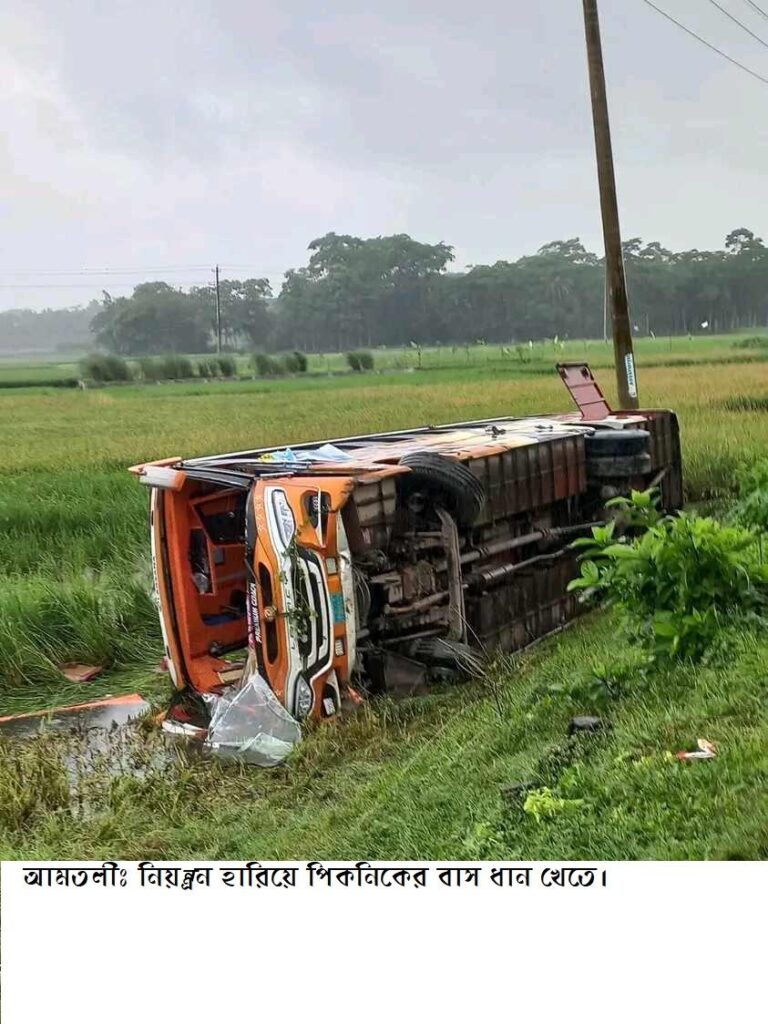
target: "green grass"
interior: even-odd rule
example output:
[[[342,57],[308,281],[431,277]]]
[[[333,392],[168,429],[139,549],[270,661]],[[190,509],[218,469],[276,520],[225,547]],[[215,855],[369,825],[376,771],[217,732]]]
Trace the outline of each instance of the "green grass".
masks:
[[[526,343],[511,346],[487,344],[425,346],[420,351],[412,347],[372,349],[376,372],[419,370],[476,370],[493,366],[523,373],[549,370],[553,362],[587,359],[593,367],[611,367],[613,358],[612,344],[594,340],[575,340],[557,344],[552,341],[536,342],[531,349]],[[640,366],[717,362],[750,362],[768,360],[768,333],[763,337],[752,332],[732,335],[662,338],[640,338],[635,341],[636,358]],[[6,386],[41,386],[82,376],[80,364],[70,359],[61,361],[17,360],[0,359],[0,391]],[[344,352],[321,354],[309,353],[307,373],[313,375],[342,374],[359,378],[350,369]],[[254,373],[248,354],[239,354],[236,358],[239,377],[250,379]],[[134,373],[139,373],[138,360],[130,360]],[[194,365],[206,356],[189,355]]]
[[[156,776],[105,783],[98,815],[75,823],[61,803],[48,804],[44,789],[29,816],[7,823],[6,850],[26,856],[359,856],[758,856],[765,847],[766,818],[759,813],[758,784],[764,772],[765,727],[757,701],[768,669],[768,647],[746,637],[731,663],[631,688],[610,713],[614,728],[607,740],[574,753],[560,749],[570,714],[587,708],[544,694],[541,687],[585,671],[591,661],[613,661],[618,645],[605,619],[553,640],[500,675],[505,715],[482,687],[374,710],[309,737],[292,766],[269,773],[205,763],[174,767]],[[272,381],[190,382],[71,391],[60,389],[0,390],[0,433],[5,440],[0,486],[0,714],[54,706],[58,703],[138,689],[160,704],[168,683],[150,672],[160,655],[159,628],[150,595],[145,491],[124,470],[130,463],[174,455],[192,455],[474,417],[567,410],[571,404],[551,366],[557,359],[582,357],[575,342],[563,353],[544,350],[528,363],[483,350],[457,351],[442,369],[335,376],[326,373]],[[676,408],[681,418],[688,500],[721,502],[732,494],[737,467],[765,456],[768,433],[764,396],[768,394],[768,365],[755,350],[734,350],[731,339],[675,340],[638,343],[641,396],[645,406]],[[539,772],[541,785],[581,804],[539,825],[500,791]],[[723,742],[723,755],[715,763],[682,765],[665,761],[665,751],[694,743],[699,734]],[[68,660],[97,661],[109,670],[86,688],[65,683],[56,667]],[[609,397],[615,396],[610,345],[586,343],[587,355]],[[8,780],[7,801],[18,807],[19,753],[4,746],[0,755],[0,779]],[[56,756],[49,765],[40,747],[40,772],[56,775]],[[413,350],[385,355],[414,361]]]
[[[67,361],[60,361],[12,360],[0,359],[0,388],[9,387],[16,387],[24,385],[37,386],[74,379],[80,376],[77,362]]]
[[[768,644],[749,636],[734,637],[735,648],[726,664],[643,681],[637,659],[617,649],[614,622],[604,617],[578,626],[497,671],[496,700],[478,684],[401,703],[382,703],[311,734],[286,766],[268,772],[197,759],[168,766],[164,761],[141,778],[96,771],[82,783],[96,812],[73,819],[55,740],[40,740],[37,758],[9,744],[0,744],[0,857],[228,859],[636,859],[762,858],[768,855],[768,806],[763,798],[768,777],[768,725],[764,712],[764,682],[768,666]],[[608,656],[622,667],[624,695],[599,708],[559,692],[556,685],[584,674]],[[567,803],[564,810],[538,822],[523,810],[525,795],[514,790],[519,784],[548,789]],[[567,727],[572,714],[598,710],[613,726],[603,734],[568,742]],[[699,736],[717,743],[720,755],[712,762],[679,763],[674,752],[695,748]],[[144,731],[133,739],[139,759],[146,756]],[[30,764],[40,776],[30,808]]]

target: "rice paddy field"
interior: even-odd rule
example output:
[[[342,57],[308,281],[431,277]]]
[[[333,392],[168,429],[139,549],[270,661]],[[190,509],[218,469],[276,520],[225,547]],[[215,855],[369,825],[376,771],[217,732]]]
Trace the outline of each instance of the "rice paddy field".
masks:
[[[579,340],[565,342],[551,341],[505,345],[487,344],[481,339],[471,344],[377,349],[373,351],[376,370],[380,372],[418,370],[487,369],[491,366],[517,367],[518,372],[549,373],[553,362],[565,358],[586,358],[594,368],[612,366],[612,345],[603,341]],[[768,358],[768,339],[746,335],[660,338],[641,338],[634,342],[639,365],[651,366],[717,360],[721,362],[753,362]],[[0,356],[0,388],[73,385],[82,374],[80,363],[74,355],[58,361],[39,359],[33,361]],[[307,353],[309,375],[349,373],[349,367],[344,353]],[[254,372],[249,355],[237,354],[235,358],[239,378],[251,379]],[[128,360],[135,374],[140,376],[137,361]],[[201,357],[192,355],[190,359],[193,363]]]
[[[751,632],[735,638],[735,654],[724,664],[647,675],[640,655],[617,644],[611,613],[594,613],[560,636],[495,667],[493,681],[398,704],[383,703],[310,735],[287,765],[270,772],[180,758],[132,775],[92,772],[87,814],[68,786],[57,736],[16,744],[0,741],[0,857],[231,858],[755,858],[768,856],[768,725],[765,721],[768,639]],[[577,342],[510,355],[491,347],[421,352],[377,353],[377,373],[340,374],[341,356],[313,357],[308,376],[269,380],[242,379],[108,387],[86,391],[43,386],[0,388],[0,716],[138,690],[159,708],[167,697],[167,679],[153,671],[160,657],[159,628],[150,596],[146,493],[125,470],[134,462],[494,415],[567,410],[570,402],[552,366],[557,360],[587,357],[608,396],[615,396],[611,350],[601,342]],[[768,454],[768,347],[743,347],[731,338],[639,342],[641,404],[676,409],[681,420],[688,501],[728,503],[738,469]],[[603,739],[584,745],[564,738],[570,716],[596,710],[579,682],[606,664],[625,681],[609,712],[612,728]],[[527,814],[514,794],[531,776],[554,797],[557,813]],[[716,741],[721,754],[708,763],[676,763],[672,754],[700,736]],[[68,684],[57,667],[69,660],[107,665],[105,676],[89,684]],[[22,382],[41,369],[17,363],[0,369]],[[132,734],[138,751],[151,742],[144,724]]]

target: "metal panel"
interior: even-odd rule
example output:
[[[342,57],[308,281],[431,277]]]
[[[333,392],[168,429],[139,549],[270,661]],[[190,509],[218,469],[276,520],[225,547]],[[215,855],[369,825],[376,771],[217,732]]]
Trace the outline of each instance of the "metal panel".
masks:
[[[663,472],[660,482],[661,503],[664,510],[671,511],[681,508],[683,503],[682,463],[678,420],[675,413],[668,410],[645,410],[640,414],[647,418],[646,428],[651,435],[650,450],[653,476]]]
[[[510,651],[517,650],[559,628],[578,613],[580,607],[575,596],[567,592],[567,583],[578,575],[578,565],[572,553],[566,552],[553,561],[550,566],[532,568],[530,572],[516,574],[507,584],[467,598],[467,613],[470,632],[484,649]]]
[[[562,363],[557,365],[557,369],[565,385],[581,412],[584,420],[600,420],[610,415],[612,411],[606,400],[589,367],[586,363]]]
[[[587,488],[585,443],[583,436],[569,436],[542,440],[535,444],[514,448],[501,454],[472,459],[467,463],[472,472],[482,481],[486,495],[486,505],[477,525],[487,524],[507,517],[545,507],[583,493]]]

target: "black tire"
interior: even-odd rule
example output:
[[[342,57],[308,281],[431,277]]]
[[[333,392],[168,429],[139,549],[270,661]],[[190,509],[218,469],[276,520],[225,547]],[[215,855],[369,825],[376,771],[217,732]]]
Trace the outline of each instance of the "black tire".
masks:
[[[436,504],[441,505],[452,514],[460,526],[469,526],[476,520],[485,503],[485,494],[483,486],[466,465],[439,454],[427,451],[417,451],[404,456],[399,463],[411,468],[411,473],[402,478],[401,487],[406,497],[419,491],[423,491],[430,495]]]
[[[593,479],[605,479],[628,478],[642,476],[650,473],[652,466],[650,454],[645,453],[628,456],[611,456],[588,458],[587,463],[587,476]]]
[[[439,637],[429,637],[414,641],[407,650],[407,656],[424,664],[429,668],[447,670],[458,677],[476,677],[482,674],[483,668],[482,657],[468,645],[455,640]]]
[[[649,452],[650,444],[650,432],[640,429],[615,430],[609,429],[598,429],[591,436],[587,436],[585,441],[587,457],[630,456]]]

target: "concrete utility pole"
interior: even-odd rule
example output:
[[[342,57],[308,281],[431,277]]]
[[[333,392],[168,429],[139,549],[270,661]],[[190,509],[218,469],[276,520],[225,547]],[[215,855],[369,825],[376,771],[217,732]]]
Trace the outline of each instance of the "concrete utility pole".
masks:
[[[217,353],[221,354],[222,349],[221,340],[222,331],[221,326],[221,313],[220,290],[220,267],[216,264],[215,271],[216,305],[216,317],[217,339]]]
[[[615,361],[620,409],[635,409],[639,407],[637,385],[619,219],[606,90],[597,5],[597,0],[583,0],[583,4],[591,96],[605,252],[607,280],[613,332]]]

